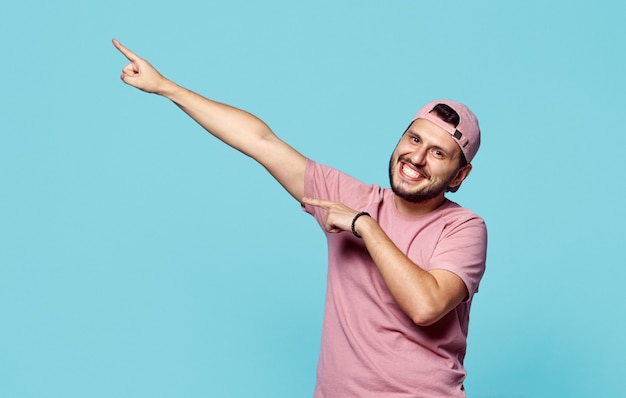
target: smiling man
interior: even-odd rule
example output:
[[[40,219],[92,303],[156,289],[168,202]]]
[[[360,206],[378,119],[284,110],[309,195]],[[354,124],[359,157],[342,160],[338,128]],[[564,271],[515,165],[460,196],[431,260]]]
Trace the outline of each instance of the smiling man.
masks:
[[[396,148],[390,162],[389,173],[392,188],[397,197],[412,203],[419,203],[419,212],[433,210],[445,200],[444,193],[449,190],[456,191],[462,182],[469,174],[472,167],[467,158],[473,158],[480,144],[480,133],[475,116],[463,105],[449,100],[433,101],[424,106],[417,114]],[[457,128],[461,118],[455,107],[463,115],[464,129],[467,133],[465,137]],[[431,175],[425,167],[427,164],[431,170]],[[425,206],[429,201],[435,207]]]
[[[314,393],[315,398],[376,397],[464,397],[464,361],[471,303],[485,269],[487,236],[485,224],[480,217],[446,198],[446,191],[456,191],[472,170],[471,162],[480,145],[480,131],[476,117],[465,105],[449,100],[434,101],[420,109],[394,150],[389,163],[390,189],[365,184],[337,170],[308,159],[276,136],[264,122],[247,112],[210,100],[180,86],[164,77],[147,62],[114,40],[114,44],[130,62],[123,70],[121,77],[124,82],[143,91],[158,94],[172,101],[210,133],[263,165],[322,227],[327,234],[329,259],[326,301],[316,385]]]

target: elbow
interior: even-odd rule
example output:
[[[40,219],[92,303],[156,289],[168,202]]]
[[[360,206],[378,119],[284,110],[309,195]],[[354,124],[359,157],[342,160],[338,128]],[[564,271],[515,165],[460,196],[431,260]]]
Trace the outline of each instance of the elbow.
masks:
[[[413,309],[409,315],[413,323],[419,326],[431,326],[442,318],[445,314],[439,309],[432,306],[423,306],[423,305],[418,308]]]
[[[440,318],[440,317],[431,316],[425,315],[415,315],[411,317],[411,318],[414,324],[424,327],[426,326],[430,326],[437,322]]]

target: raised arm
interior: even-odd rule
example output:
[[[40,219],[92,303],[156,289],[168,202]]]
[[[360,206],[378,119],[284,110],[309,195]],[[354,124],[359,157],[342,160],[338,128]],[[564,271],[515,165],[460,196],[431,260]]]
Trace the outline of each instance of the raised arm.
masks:
[[[230,146],[251,157],[263,165],[296,200],[301,201],[304,194],[304,175],[306,158],[275,135],[263,121],[248,112],[208,99],[185,88],[164,77],[147,61],[141,58],[113,38],[113,45],[131,62],[122,69],[121,79],[127,84],[146,92],[157,94],[169,99],[211,134]]]

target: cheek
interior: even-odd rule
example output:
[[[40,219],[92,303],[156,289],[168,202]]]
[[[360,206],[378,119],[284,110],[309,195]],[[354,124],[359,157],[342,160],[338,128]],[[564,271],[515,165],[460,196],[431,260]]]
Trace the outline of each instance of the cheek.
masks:
[[[447,174],[447,179],[451,182],[458,176],[459,170],[455,168],[454,169],[450,169]]]
[[[431,173],[438,176],[442,180],[449,180],[453,179],[456,175],[458,171],[457,169],[446,164],[431,164]]]
[[[395,164],[399,158],[399,154],[398,147],[396,147],[392,153],[390,157],[390,164]]]
[[[403,143],[402,142],[397,145],[392,154],[392,159],[397,160],[401,157],[411,153],[412,148],[408,145],[403,145]]]

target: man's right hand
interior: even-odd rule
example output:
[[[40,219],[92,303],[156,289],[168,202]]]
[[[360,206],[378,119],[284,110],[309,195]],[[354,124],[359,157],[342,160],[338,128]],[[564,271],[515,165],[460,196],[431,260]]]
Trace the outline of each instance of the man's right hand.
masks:
[[[127,84],[149,93],[162,94],[165,87],[170,82],[164,77],[146,60],[142,59],[115,39],[112,39],[113,45],[131,62],[122,69],[121,79]]]

